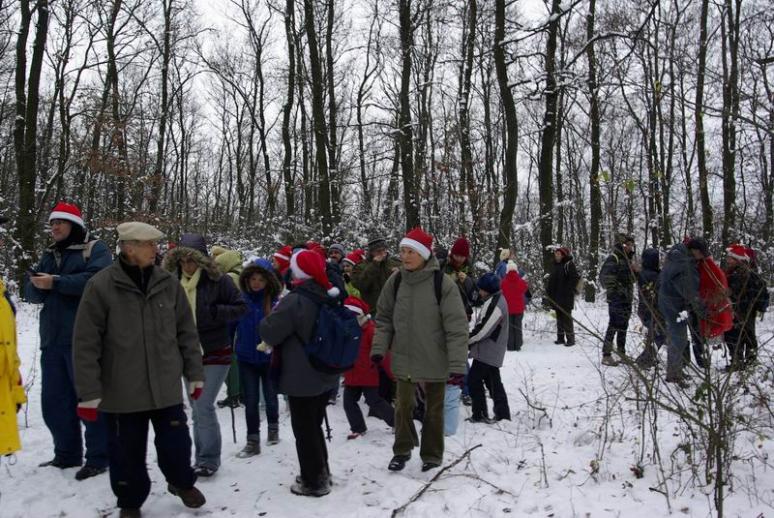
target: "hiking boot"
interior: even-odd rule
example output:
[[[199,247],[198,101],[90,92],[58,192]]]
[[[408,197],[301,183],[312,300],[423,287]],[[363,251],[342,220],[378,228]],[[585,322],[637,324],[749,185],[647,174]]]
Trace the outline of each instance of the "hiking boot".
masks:
[[[393,471],[400,471],[404,469],[406,463],[411,457],[410,453],[409,455],[395,455],[391,460],[388,466],[388,470]]]
[[[440,467],[440,463],[432,462],[423,462],[422,467],[422,472],[425,472]]]
[[[567,347],[571,347],[575,345],[575,342],[571,342],[569,341],[563,344],[565,345],[563,346]]]
[[[247,458],[255,456],[261,453],[260,447],[260,443],[257,441],[248,440],[246,444],[242,450],[235,455],[239,458]]]
[[[350,433],[347,437],[347,440],[353,440],[358,438],[366,434],[366,431],[362,431],[364,432],[354,432]]]
[[[269,429],[268,431],[267,442],[268,445],[275,445],[279,443],[280,441],[278,430],[279,429]]]
[[[615,367],[619,365],[619,362],[613,359],[612,356],[603,356],[602,361],[601,360],[602,365],[608,366]]]
[[[689,379],[686,375],[682,374],[677,376],[668,376],[664,379],[668,383],[672,383],[678,385],[680,388],[685,389],[689,388],[688,379]]]
[[[120,508],[119,518],[141,518],[142,514],[140,508]]]
[[[181,489],[177,488],[171,484],[168,484],[168,491],[173,495],[178,496],[186,507],[193,508],[198,508],[202,506],[207,502],[204,496],[195,486],[188,489]]]
[[[49,461],[43,462],[39,464],[39,467],[54,467],[64,469],[75,467],[81,467],[81,462],[73,463],[67,463],[55,457],[55,458]]]
[[[76,472],[75,477],[76,480],[81,481],[104,473],[107,471],[107,467],[97,467],[86,465]]]
[[[303,496],[321,497],[331,493],[330,485],[325,481],[317,487],[312,487],[304,483],[298,481],[291,485],[290,492],[296,495]]]
[[[225,407],[233,408],[237,408],[240,406],[239,395],[235,395],[233,396],[229,396],[221,400],[216,403],[219,408],[227,408]]]
[[[553,342],[553,343],[557,345],[561,345],[565,343],[566,342],[562,339],[558,339]]]
[[[217,470],[209,467],[201,466],[195,466],[194,469],[194,474],[198,477],[211,477],[215,474]]]
[[[472,416],[466,420],[470,422],[475,423],[492,424],[496,421],[492,419],[487,416]]]
[[[472,404],[472,398],[468,395],[462,395],[461,398],[461,402],[466,406],[471,406]]]

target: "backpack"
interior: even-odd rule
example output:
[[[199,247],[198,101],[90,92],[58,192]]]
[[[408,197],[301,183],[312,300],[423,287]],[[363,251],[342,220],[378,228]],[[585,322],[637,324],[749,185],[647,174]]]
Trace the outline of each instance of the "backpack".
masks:
[[[318,305],[319,310],[315,325],[315,331],[310,341],[304,344],[304,349],[312,367],[321,372],[329,374],[340,374],[351,369],[354,365],[359,353],[362,330],[354,312],[337,303],[321,302],[319,298],[300,290],[295,292],[301,294],[314,301]]]
[[[440,306],[442,297],[442,289],[443,279],[444,273],[440,270],[434,270],[434,288],[435,296],[438,306]],[[398,271],[396,277],[393,288],[393,293],[394,299],[398,299],[397,298],[398,291],[401,283],[402,278],[400,270]],[[465,299],[463,297],[463,302]]]
[[[754,310],[761,313],[765,313],[767,311],[770,301],[770,296],[766,284],[757,272],[750,270],[750,289],[753,293],[755,297],[754,304]]]

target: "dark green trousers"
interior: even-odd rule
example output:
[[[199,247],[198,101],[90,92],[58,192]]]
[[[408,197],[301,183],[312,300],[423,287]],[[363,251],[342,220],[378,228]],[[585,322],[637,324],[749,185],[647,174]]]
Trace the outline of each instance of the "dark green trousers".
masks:
[[[425,412],[423,421],[420,452],[421,461],[442,464],[444,448],[444,437],[443,433],[444,415],[445,382],[425,382],[424,386],[425,398]],[[395,409],[395,436],[393,450],[394,455],[409,455],[414,447],[420,445],[413,419],[413,414],[416,403],[416,383],[398,379]]]

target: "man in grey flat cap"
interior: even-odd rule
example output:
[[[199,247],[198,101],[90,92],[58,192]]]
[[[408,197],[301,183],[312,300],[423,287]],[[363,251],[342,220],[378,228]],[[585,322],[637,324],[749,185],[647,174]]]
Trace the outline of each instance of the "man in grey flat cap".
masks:
[[[169,492],[180,497],[186,506],[196,508],[205,504],[205,498],[194,485],[196,477],[191,466],[191,440],[184,411],[181,378],[185,378],[188,392],[194,400],[201,394],[204,378],[198,334],[187,298],[178,280],[154,264],[158,241],[164,235],[151,225],[139,222],[128,222],[117,226],[120,254],[112,265],[95,275],[87,285],[75,321],[73,353],[76,391],[79,397],[78,413],[84,420],[96,420],[99,412],[103,412],[108,424],[108,449],[110,480],[122,517],[141,516],[140,508],[150,492],[150,483],[145,462],[149,422],[153,425],[159,466],[167,480]]]

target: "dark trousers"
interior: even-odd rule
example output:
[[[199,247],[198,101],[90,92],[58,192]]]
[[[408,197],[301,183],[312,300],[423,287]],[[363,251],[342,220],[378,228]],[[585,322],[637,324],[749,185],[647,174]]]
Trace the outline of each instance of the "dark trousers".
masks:
[[[697,366],[702,369],[706,367],[707,363],[705,341],[701,335],[700,322],[698,317],[695,312],[691,311],[689,314],[689,331],[691,339],[691,344]],[[690,351],[685,347],[684,354],[684,361],[685,365],[690,365]]]
[[[609,324],[605,336],[603,346],[603,356],[610,356],[612,353],[614,339],[619,353],[624,354],[626,345],[626,336],[632,311],[632,303],[629,301],[610,301],[608,305],[609,317]]]
[[[488,411],[485,391],[485,387],[489,391],[494,403],[493,410],[495,419],[510,419],[510,411],[506,393],[501,380],[499,368],[488,365],[477,360],[473,360],[471,368],[468,376],[470,393],[472,401],[472,417],[480,419],[488,416]]]
[[[288,401],[291,417],[291,423],[295,439],[297,453],[299,461],[302,481],[310,488],[320,488],[325,482],[329,475],[328,456],[322,425],[324,419],[329,393],[327,392],[316,396],[306,397],[289,396]]]
[[[391,404],[384,400],[379,394],[378,387],[369,387],[345,386],[343,400],[344,409],[352,432],[357,433],[364,433],[367,429],[366,424],[359,406],[358,402],[363,395],[370,410],[369,415],[373,415],[381,419],[387,424],[392,427],[394,426],[394,409]]]
[[[640,356],[638,357],[638,361],[649,362],[655,361],[657,357],[657,353],[661,346],[666,343],[666,337],[665,324],[659,319],[654,318],[653,313],[639,314],[642,323],[646,330],[644,349]]]
[[[260,393],[263,389],[266,416],[269,429],[273,430],[278,428],[279,407],[276,387],[270,376],[270,363],[265,363],[260,365],[256,365],[240,361],[238,363],[242,394],[245,407],[245,414],[248,440],[259,440],[260,426]]]
[[[508,337],[507,350],[514,351],[520,350],[523,344],[523,333],[522,329],[523,313],[521,314],[509,314],[508,320],[509,328],[509,333]]]
[[[562,308],[556,308],[557,332],[557,341],[561,343],[575,344],[574,326],[571,309],[566,311]]]
[[[420,455],[423,462],[441,464],[443,459],[444,445],[444,437],[443,433],[444,419],[445,382],[424,382],[425,400],[425,410],[423,421]],[[416,398],[415,383],[400,379],[397,384],[397,394],[395,412],[395,436],[393,450],[394,455],[410,455],[412,449],[420,443],[413,421],[414,409],[416,405]]]
[[[46,347],[41,350],[41,375],[42,393],[41,400],[43,419],[53,438],[55,457],[66,464],[81,465],[83,461],[83,446],[81,422],[77,415],[78,400],[74,386],[72,355],[72,347]],[[107,449],[107,430],[104,417],[99,412],[97,422],[84,421],[85,431],[86,465],[104,469],[108,464]]]
[[[754,362],[757,358],[757,350],[758,346],[756,334],[756,326],[755,315],[753,314],[743,322],[734,322],[734,327],[724,334],[724,340],[729,350],[732,364],[742,364],[746,362]]]
[[[179,489],[190,489],[194,485],[196,478],[191,467],[191,457],[192,443],[183,406],[182,404],[160,409],[141,412],[121,414],[105,414],[109,433],[109,462],[111,487],[117,498],[117,505],[121,508],[140,508],[150,492],[150,480],[146,466],[146,459],[149,423],[153,425],[155,436],[154,440],[159,466],[168,483]]]

